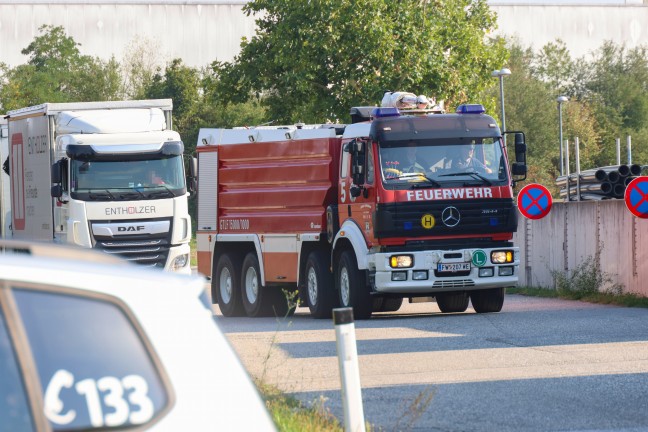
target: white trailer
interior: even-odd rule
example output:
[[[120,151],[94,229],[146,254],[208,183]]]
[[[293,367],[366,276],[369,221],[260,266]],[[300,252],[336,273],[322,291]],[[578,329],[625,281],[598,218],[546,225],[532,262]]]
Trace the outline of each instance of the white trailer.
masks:
[[[154,100],[68,103],[47,103],[8,112],[9,166],[11,181],[11,204],[12,216],[11,233],[13,238],[72,244],[118,255],[136,263],[190,274],[189,251],[191,232],[183,158],[184,147],[178,133],[170,129],[172,105],[171,99]]]

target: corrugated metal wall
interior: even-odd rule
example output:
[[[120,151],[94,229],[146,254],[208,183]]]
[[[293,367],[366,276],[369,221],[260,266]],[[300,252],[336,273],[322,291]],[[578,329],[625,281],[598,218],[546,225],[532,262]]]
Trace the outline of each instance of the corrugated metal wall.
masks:
[[[514,239],[521,252],[520,279],[520,286],[554,287],[552,271],[572,271],[588,257],[596,257],[598,252],[602,271],[608,274],[614,282],[623,285],[625,292],[638,294],[648,297],[648,220],[635,217],[627,210],[624,200],[606,200],[608,201],[562,202],[555,202],[549,215],[539,220],[529,220],[520,215],[520,224]]]
[[[244,0],[154,0],[150,1],[120,0],[107,1],[95,0],[56,0],[50,1],[0,0],[0,60],[12,66],[26,62],[26,58],[20,53],[38,34],[38,28],[45,24],[64,26],[70,36],[82,44],[82,53],[108,59],[112,54],[120,61],[126,47],[134,38],[145,36],[158,41],[163,59],[182,58],[187,65],[203,67],[215,60],[231,60],[239,50],[241,37],[253,37],[255,27],[254,18],[246,16],[242,10]],[[581,56],[598,47],[606,40],[623,43],[630,48],[648,43],[648,4],[564,4],[556,1],[538,2],[531,4],[513,0],[509,2],[492,2],[491,7],[498,15],[498,29],[494,34],[515,37],[525,46],[531,45],[537,48],[558,38],[566,42],[573,56]]]
[[[0,60],[12,66],[25,63],[28,59],[20,53],[39,33],[38,28],[43,25],[63,26],[69,35],[81,44],[81,53],[108,59],[114,55],[118,60],[122,60],[126,47],[133,41],[143,36],[156,42],[163,61],[181,57],[185,63],[191,66],[206,66],[215,60],[229,61],[238,53],[242,36],[250,37],[254,34],[255,26],[253,17],[248,17],[243,13],[241,4],[180,4],[176,2],[168,4],[110,4],[56,3],[48,4],[10,3],[0,0]]]

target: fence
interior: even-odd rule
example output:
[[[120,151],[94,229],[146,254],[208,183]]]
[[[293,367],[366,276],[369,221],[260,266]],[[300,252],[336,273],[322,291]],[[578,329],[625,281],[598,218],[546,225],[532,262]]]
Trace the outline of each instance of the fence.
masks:
[[[635,217],[627,210],[624,199],[601,201],[555,202],[549,215],[539,220],[529,220],[520,215],[520,221],[514,241],[521,251],[519,286],[554,287],[552,271],[572,271],[588,257],[599,258],[602,271],[608,274],[614,283],[622,284],[624,293],[633,293],[648,297],[648,220]]]

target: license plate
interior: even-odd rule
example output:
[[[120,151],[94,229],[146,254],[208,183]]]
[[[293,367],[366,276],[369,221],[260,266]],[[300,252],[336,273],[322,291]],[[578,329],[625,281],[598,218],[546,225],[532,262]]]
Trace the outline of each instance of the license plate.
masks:
[[[471,265],[470,261],[465,263],[439,263],[437,266],[437,271],[442,272],[450,272],[471,271]]]

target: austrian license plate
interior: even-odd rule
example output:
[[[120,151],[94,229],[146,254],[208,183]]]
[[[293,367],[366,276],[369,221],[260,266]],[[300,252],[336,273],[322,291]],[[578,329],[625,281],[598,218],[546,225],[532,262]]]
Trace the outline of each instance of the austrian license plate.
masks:
[[[441,263],[437,264],[437,271],[442,272],[452,272],[471,271],[471,265],[470,261],[465,263]]]

